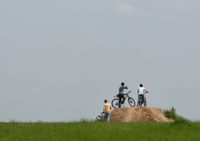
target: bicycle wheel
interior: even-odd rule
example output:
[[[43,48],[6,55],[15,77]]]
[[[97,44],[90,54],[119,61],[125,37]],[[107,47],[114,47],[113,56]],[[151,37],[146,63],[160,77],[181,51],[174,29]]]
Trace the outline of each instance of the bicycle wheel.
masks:
[[[111,102],[113,108],[118,108],[119,106],[119,98],[116,98],[112,100],[112,104]]]
[[[98,115],[95,119],[95,121],[102,121],[103,120],[102,116]]]
[[[135,100],[131,97],[129,97],[128,100],[128,102],[131,107],[135,107],[136,103],[135,105]]]
[[[147,106],[147,102],[145,97],[144,102],[144,106],[146,107]]]

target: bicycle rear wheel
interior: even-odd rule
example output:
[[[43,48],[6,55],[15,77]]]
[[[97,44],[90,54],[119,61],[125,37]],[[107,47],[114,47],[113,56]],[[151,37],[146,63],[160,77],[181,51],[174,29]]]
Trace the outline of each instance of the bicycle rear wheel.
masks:
[[[118,108],[119,106],[119,98],[116,98],[112,100],[112,104],[111,102],[113,108]]]

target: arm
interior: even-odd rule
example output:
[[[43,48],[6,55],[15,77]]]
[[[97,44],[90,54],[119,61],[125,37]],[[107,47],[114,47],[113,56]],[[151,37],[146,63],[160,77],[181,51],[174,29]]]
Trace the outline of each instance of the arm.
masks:
[[[150,92],[145,89],[144,90],[144,93],[148,93]]]
[[[105,110],[105,104],[103,108],[103,114]]]

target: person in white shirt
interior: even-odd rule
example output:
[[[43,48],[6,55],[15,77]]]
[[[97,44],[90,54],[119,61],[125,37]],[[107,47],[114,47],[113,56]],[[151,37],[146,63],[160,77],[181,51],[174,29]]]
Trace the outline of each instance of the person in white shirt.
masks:
[[[143,87],[143,84],[140,84],[138,88],[138,92],[137,90],[138,96],[138,102],[137,106],[142,106],[143,102],[145,107],[146,105],[146,99],[144,94],[146,93],[150,93]]]

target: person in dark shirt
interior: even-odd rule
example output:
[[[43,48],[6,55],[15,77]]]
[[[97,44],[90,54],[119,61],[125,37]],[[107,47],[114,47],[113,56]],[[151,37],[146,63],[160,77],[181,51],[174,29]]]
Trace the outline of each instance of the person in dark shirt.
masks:
[[[125,82],[121,82],[121,86],[119,87],[119,91],[118,95],[119,99],[119,107],[118,105],[119,109],[123,103],[124,104],[125,99],[124,94],[124,89],[128,89],[127,85],[126,87],[124,83]]]

